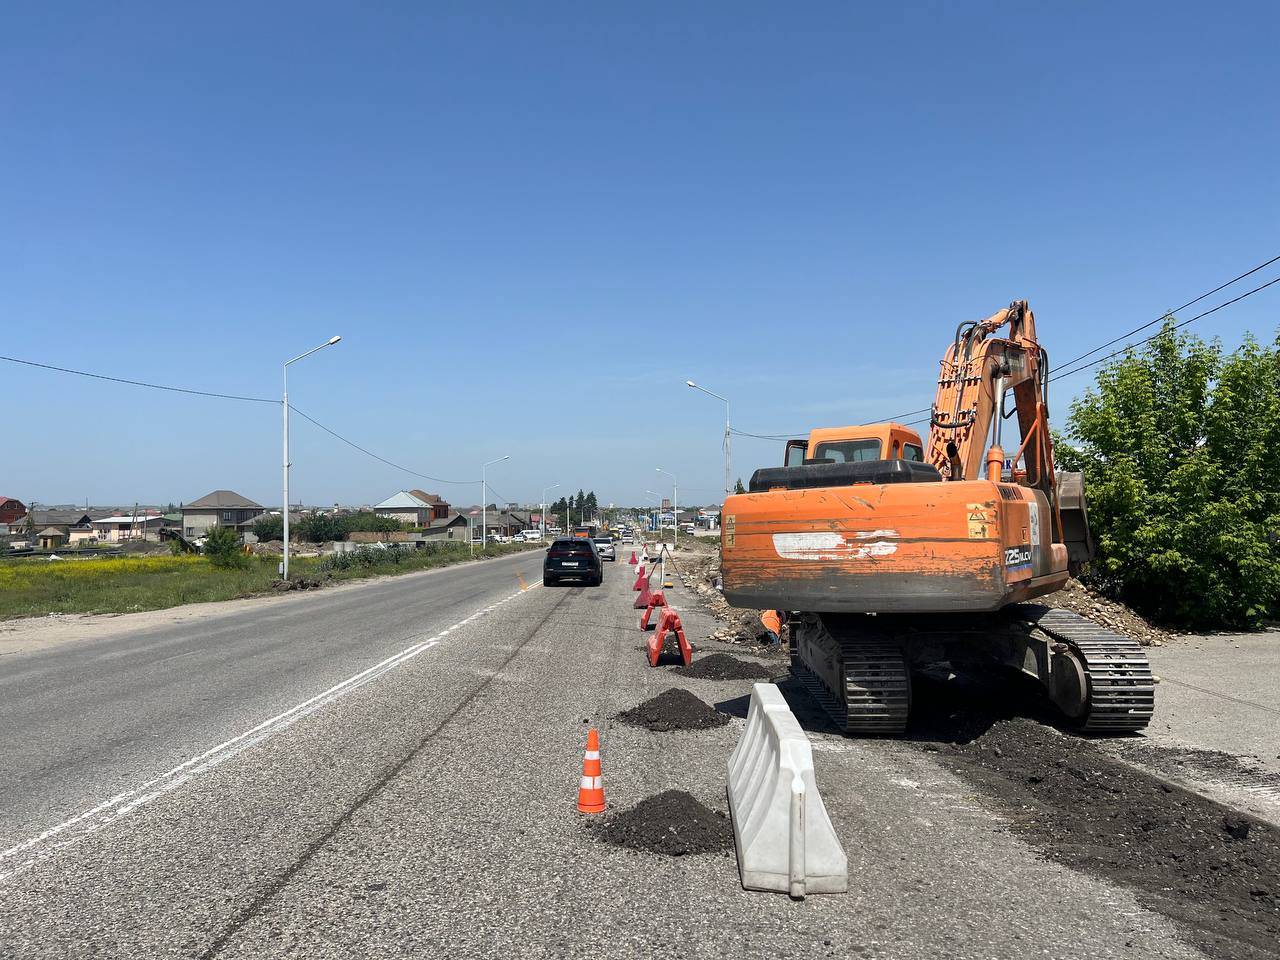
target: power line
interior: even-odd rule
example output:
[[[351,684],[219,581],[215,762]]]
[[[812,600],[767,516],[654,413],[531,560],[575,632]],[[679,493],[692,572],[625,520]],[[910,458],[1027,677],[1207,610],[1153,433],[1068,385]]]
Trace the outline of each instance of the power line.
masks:
[[[384,458],[357,444],[316,420],[292,404],[288,405],[292,411],[330,435],[347,445],[371,458],[408,474],[437,483],[454,484],[468,484],[476,482],[475,480],[450,480],[424,474]]]
[[[735,435],[748,437],[765,440],[785,440],[792,439],[798,436],[807,435],[808,431],[800,431],[796,433],[783,435],[763,435],[742,431],[736,428],[732,428],[731,433]]]
[[[1061,364],[1064,369],[1092,355],[1162,321],[1167,317],[1193,305],[1280,260],[1280,256],[1276,256],[1267,261],[1172,310],[1165,313],[1160,316],[1085,353]],[[1204,317],[1207,313],[1198,315]],[[1238,302],[1234,300],[1227,303]]]
[[[28,366],[112,382],[192,395],[247,402],[278,404],[280,400],[247,396],[234,395],[152,383],[110,376],[0,355],[0,360]]]
[[[1062,364],[1063,371],[1050,378],[1050,382],[1089,368],[1121,354],[1126,350],[1150,342],[1157,334],[1084,365],[1070,369],[1077,363],[1158,323],[1224,289],[1280,260],[1280,254],[1268,260],[1167,312]],[[1194,317],[1175,323],[1174,328],[1179,328],[1242,300],[1280,281],[1279,277]],[[762,435],[739,430],[734,428],[732,434],[766,440],[785,440],[804,435],[809,431],[800,431],[790,435]],[[922,414],[932,414],[932,407],[926,407],[875,422],[904,422],[906,418]],[[904,426],[914,426],[930,422],[927,418],[906,422]]]
[[[1159,337],[1164,331],[1162,330],[1136,343],[1130,344],[1105,356],[1073,368],[1064,370],[1049,378],[1049,383],[1074,374],[1120,355],[1127,351],[1143,345]],[[1240,301],[1273,285],[1280,282],[1280,276],[1241,295],[1185,320],[1172,325],[1172,329],[1178,329]]]

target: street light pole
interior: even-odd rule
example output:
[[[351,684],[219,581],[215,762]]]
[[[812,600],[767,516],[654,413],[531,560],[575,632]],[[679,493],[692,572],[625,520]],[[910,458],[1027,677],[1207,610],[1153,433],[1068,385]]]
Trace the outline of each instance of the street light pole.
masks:
[[[652,491],[646,489],[645,494],[656,503],[653,512],[653,519],[655,532],[659,531],[660,521],[659,517],[661,500],[660,496]]]
[[[673,504],[672,508],[673,512],[673,551],[678,545],[679,520],[678,505],[678,487],[675,475],[660,468],[655,468],[657,472],[670,476],[673,482]]]
[[[289,576],[289,548],[290,544],[289,517],[289,483],[290,473],[289,450],[289,407],[287,385],[288,366],[326,347],[336,344],[341,340],[341,336],[334,336],[326,342],[284,363],[282,368],[283,374],[282,414],[283,418],[283,504],[282,519],[283,553],[280,571],[283,580],[287,580]]]
[[[546,540],[547,524],[547,493],[561,485],[557,483],[544,488],[542,492],[541,511],[541,539],[544,544]]]
[[[725,471],[725,480],[724,493],[726,498],[732,493],[731,480],[731,437],[730,414],[730,404],[728,399],[703,387],[691,380],[687,380],[686,385],[724,402],[726,410],[726,418],[724,439]]]
[[[487,466],[509,459],[509,455],[505,455],[488,462],[482,465],[482,550],[487,550],[487,481],[486,476]]]

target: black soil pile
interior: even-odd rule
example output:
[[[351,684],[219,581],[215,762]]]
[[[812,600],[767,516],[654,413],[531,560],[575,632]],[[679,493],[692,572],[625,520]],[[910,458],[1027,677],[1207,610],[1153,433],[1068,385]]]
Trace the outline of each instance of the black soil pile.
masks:
[[[945,764],[995,799],[1010,818],[1011,829],[1057,862],[1132,888],[1142,903],[1184,925],[1189,939],[1211,956],[1225,958],[1274,958],[1280,955],[1280,830],[1167,783],[1108,756],[1088,741],[1067,736],[1026,719],[1000,720],[971,742],[944,746],[938,754]]]
[[[630,809],[610,816],[593,828],[602,840],[617,846],[671,856],[712,853],[731,849],[734,843],[731,823],[724,813],[711,810],[687,792],[670,790],[644,800]]]
[[[691,730],[712,728],[728,723],[728,717],[720,713],[688,691],[680,688],[670,688],[659,695],[617,715],[616,719],[622,722],[660,732],[675,730]]]
[[[744,660],[722,653],[714,653],[696,660],[688,667],[681,666],[674,668],[674,672],[693,678],[725,681],[734,680],[764,680],[773,678],[778,668]]]

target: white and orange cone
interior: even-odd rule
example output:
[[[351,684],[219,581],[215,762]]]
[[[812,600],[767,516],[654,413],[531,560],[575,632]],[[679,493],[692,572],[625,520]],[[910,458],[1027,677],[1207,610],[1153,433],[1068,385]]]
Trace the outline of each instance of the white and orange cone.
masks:
[[[588,735],[578,798],[577,808],[580,813],[602,813],[605,809],[605,798],[604,794],[598,732],[595,728],[590,728]]]

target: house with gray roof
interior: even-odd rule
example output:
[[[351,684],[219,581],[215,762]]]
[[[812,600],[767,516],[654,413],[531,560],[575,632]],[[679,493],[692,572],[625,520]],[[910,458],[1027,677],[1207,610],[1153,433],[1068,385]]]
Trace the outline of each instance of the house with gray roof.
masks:
[[[426,493],[420,490],[406,491],[402,490],[373,507],[374,514],[392,518],[415,527],[428,528],[434,521],[447,519],[450,513],[450,505],[437,495]]]
[[[189,539],[203,537],[212,527],[223,526],[238,527],[264,512],[264,507],[233,491],[223,489],[214,491],[182,507],[182,534]]]

